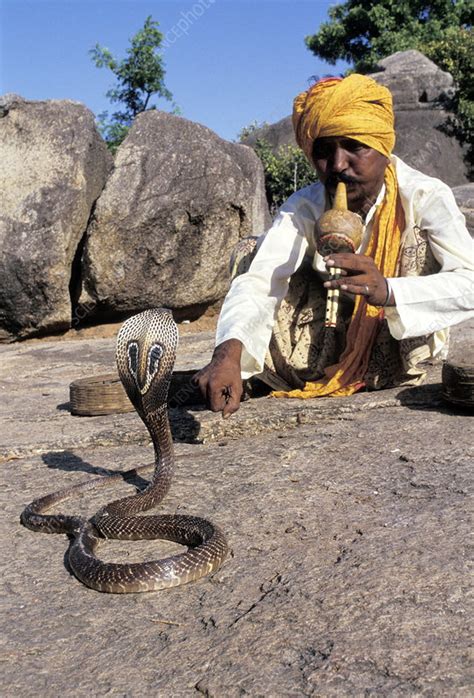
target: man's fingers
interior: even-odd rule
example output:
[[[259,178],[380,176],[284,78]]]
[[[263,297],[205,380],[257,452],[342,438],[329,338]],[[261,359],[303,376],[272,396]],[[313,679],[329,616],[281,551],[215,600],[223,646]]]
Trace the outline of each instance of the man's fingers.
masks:
[[[235,386],[227,386],[225,390],[224,397],[225,403],[222,410],[222,415],[224,419],[228,417],[239,409],[242,392],[242,387],[238,388]]]
[[[372,279],[367,275],[362,274],[355,276],[350,276],[346,275],[341,277],[341,278],[329,280],[323,283],[325,288],[339,288],[346,291],[346,290],[352,293],[367,293],[366,286],[373,287],[374,284]]]
[[[227,398],[224,406],[222,410],[222,417],[225,419],[229,417],[239,409],[240,405],[240,396],[238,399],[233,396]]]
[[[374,266],[374,263],[372,259],[366,256],[352,253],[338,253],[340,254],[330,255],[324,259],[328,268],[339,268],[347,272],[366,272]]]
[[[340,278],[334,279],[330,279],[324,283],[324,287],[334,289],[338,288],[348,293],[357,294],[364,296],[369,304],[378,306],[385,304],[387,296],[387,283],[385,278],[377,268],[373,259],[369,257],[362,255],[350,253],[338,253],[340,254],[329,255],[324,258],[328,269],[336,268],[341,268],[343,271]]]
[[[212,389],[208,383],[207,390],[207,403],[209,407],[213,412],[217,412],[223,410],[225,403],[225,395],[223,389]]]
[[[358,294],[364,296],[367,302],[372,305],[378,306],[382,306],[386,304],[387,296],[387,285],[384,279],[383,286],[356,283],[352,283],[346,280],[340,286],[341,290],[354,294]],[[353,277],[348,277],[348,279],[352,279]]]
[[[238,410],[239,408],[242,391],[235,387],[229,386],[224,386],[217,390],[208,390],[208,404],[211,410],[215,412],[221,411],[223,417],[227,417]]]
[[[238,410],[243,390],[240,368],[241,343],[236,340],[228,340],[217,347],[211,362],[191,377],[192,383],[198,386],[209,408],[213,411],[221,411],[224,417],[228,416]]]
[[[208,386],[208,375],[206,369],[202,369],[191,377],[191,383],[192,386],[198,387],[204,400],[208,399],[207,398]]]
[[[238,385],[238,383],[230,383],[226,385],[219,384],[221,385],[216,389],[208,385],[208,402],[209,406],[212,411],[221,411],[224,417],[229,415],[238,410],[242,393],[242,385]]]
[[[339,288],[344,291],[355,294],[359,294],[367,296],[371,295],[370,287],[368,284],[354,283],[347,282],[345,279],[344,282],[340,284]]]

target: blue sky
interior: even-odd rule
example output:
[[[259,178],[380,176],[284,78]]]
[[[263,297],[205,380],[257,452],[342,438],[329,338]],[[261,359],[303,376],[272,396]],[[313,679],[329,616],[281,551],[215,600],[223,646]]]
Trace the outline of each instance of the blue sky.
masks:
[[[165,38],[164,58],[166,69],[165,81],[184,117],[206,125],[226,139],[235,139],[241,128],[252,122],[274,122],[290,113],[293,97],[308,86],[311,76],[341,73],[347,65],[341,62],[332,67],[316,58],[305,48],[304,37],[315,32],[322,21],[326,20],[328,7],[334,3],[326,0],[0,0],[0,93],[15,92],[29,99],[71,99],[83,102],[96,114],[111,107],[104,93],[113,85],[113,75],[106,69],[97,69],[87,53],[97,42],[119,57],[123,57],[130,38],[143,24],[148,14],[158,21]],[[170,108],[166,102],[158,102],[165,110]]]

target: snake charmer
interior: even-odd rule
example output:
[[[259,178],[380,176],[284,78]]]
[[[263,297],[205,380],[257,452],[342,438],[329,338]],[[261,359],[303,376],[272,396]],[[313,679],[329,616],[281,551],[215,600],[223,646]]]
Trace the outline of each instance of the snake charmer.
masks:
[[[294,99],[293,122],[296,139],[318,175],[318,181],[294,193],[281,208],[271,228],[258,238],[249,238],[239,243],[234,255],[232,284],[220,312],[213,360],[194,377],[211,409],[227,417],[238,409],[243,391],[243,380],[258,378],[271,388],[275,397],[303,398],[350,395],[359,390],[421,384],[425,375],[423,362],[446,351],[449,327],[474,316],[473,270],[473,244],[449,186],[412,168],[392,153],[395,142],[394,118],[391,91],[366,76],[353,74],[345,78],[327,78],[316,83]],[[346,184],[348,211],[360,215],[362,236],[355,251],[320,254],[315,244],[314,230],[324,211],[331,209],[338,182]],[[325,326],[326,297],[329,289],[338,289],[340,297],[337,319],[330,333]],[[328,273],[337,268],[339,276]]]

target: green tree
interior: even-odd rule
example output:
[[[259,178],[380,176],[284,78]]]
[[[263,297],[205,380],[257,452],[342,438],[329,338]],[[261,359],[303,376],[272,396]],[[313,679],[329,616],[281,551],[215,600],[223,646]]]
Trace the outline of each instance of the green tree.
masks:
[[[458,88],[451,106],[456,117],[449,119],[446,130],[468,146],[468,161],[472,169],[474,169],[474,83],[473,79],[474,71],[474,34],[471,28],[450,27],[446,31],[443,38],[420,44],[418,48],[438,65],[452,74]]]
[[[271,213],[274,214],[279,206],[293,193],[297,190],[316,181],[317,176],[315,171],[308,161],[300,148],[290,145],[282,146],[274,153],[269,143],[263,139],[257,139],[254,149],[261,160],[264,168],[266,193]]]
[[[114,152],[126,136],[135,116],[145,110],[156,109],[156,105],[150,102],[154,96],[172,101],[172,94],[166,87],[164,81],[165,73],[163,59],[159,51],[164,36],[158,29],[159,24],[148,15],[143,27],[130,40],[131,45],[126,52],[126,58],[118,61],[107,48],[102,47],[98,44],[89,52],[97,68],[108,68],[116,76],[117,84],[106,93],[110,101],[121,105],[121,109],[116,111],[110,117],[107,111],[101,113],[98,118],[100,129],[110,149]]]
[[[429,2],[422,0],[349,0],[333,6],[328,10],[329,20],[321,25],[317,33],[304,39],[307,47],[317,56],[333,64],[340,58],[353,64],[355,70],[363,73],[373,70],[380,59],[397,51],[417,49],[453,75],[458,87],[457,93],[452,105],[455,116],[450,125],[453,133],[463,142],[469,144],[469,160],[472,166],[474,162],[474,100],[472,76],[474,72],[474,42],[472,28],[474,9],[474,0],[436,0]]]

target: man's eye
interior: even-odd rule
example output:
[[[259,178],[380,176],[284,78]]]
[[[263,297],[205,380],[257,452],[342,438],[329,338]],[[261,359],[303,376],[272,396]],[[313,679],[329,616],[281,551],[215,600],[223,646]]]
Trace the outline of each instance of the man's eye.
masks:
[[[319,146],[313,150],[313,157],[316,159],[324,159],[329,157],[331,153],[331,149],[329,147],[325,146]]]
[[[351,141],[345,145],[346,150],[350,151],[351,152],[359,152],[364,151],[368,149],[368,146],[365,145],[356,141]]]

